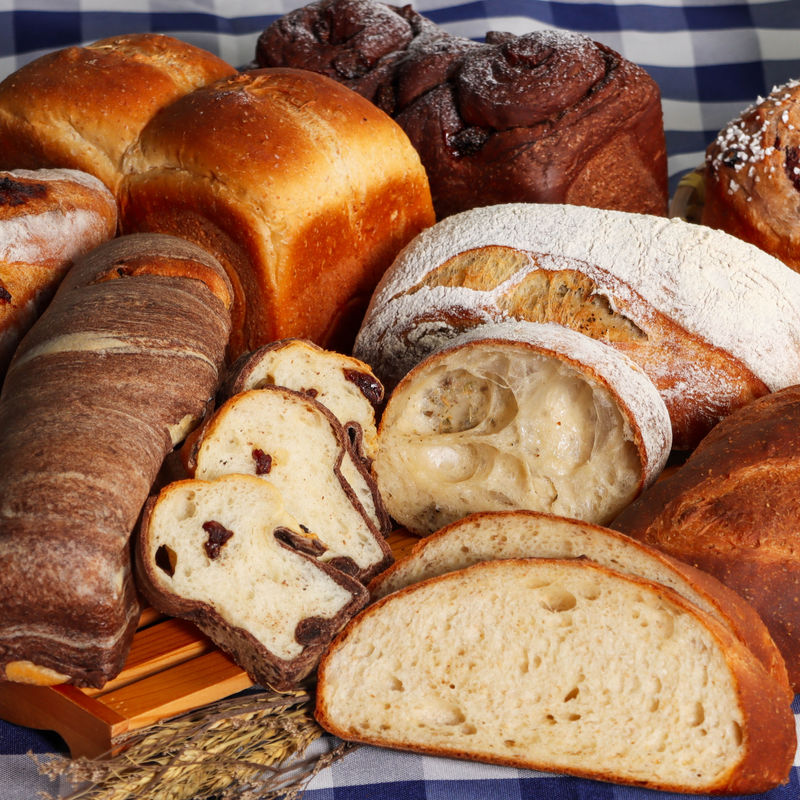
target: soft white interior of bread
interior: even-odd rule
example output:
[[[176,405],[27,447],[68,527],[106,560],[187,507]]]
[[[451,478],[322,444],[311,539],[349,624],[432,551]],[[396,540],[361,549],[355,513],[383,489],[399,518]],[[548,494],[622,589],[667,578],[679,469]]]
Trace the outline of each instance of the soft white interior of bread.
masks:
[[[629,424],[609,391],[566,362],[550,355],[498,343],[484,343],[472,348],[461,348],[422,363],[411,380],[400,385],[391,398],[382,423],[375,469],[379,486],[390,515],[413,530],[430,532],[473,511],[527,508],[602,523],[608,521],[636,495],[642,476],[642,466]]]
[[[164,563],[167,556],[174,575],[157,566],[152,570],[163,591],[210,605],[231,625],[247,630],[279,657],[290,660],[304,649],[293,637],[300,620],[313,616],[331,618],[352,600],[352,595],[312,562],[280,544],[274,539],[274,530],[285,527],[303,536],[297,523],[285,510],[278,492],[267,483],[248,476],[229,476],[215,482],[185,481],[173,485],[161,495],[155,506],[149,527],[148,552],[150,564]],[[217,558],[210,558],[204,547],[210,535],[202,526],[209,521],[218,522],[233,534],[220,548]]]
[[[383,560],[384,555],[376,536],[358,506],[348,494],[337,472],[340,459],[350,457],[324,413],[313,403],[298,395],[278,390],[258,389],[237,395],[223,406],[202,439],[197,455],[195,478],[210,480],[229,473],[255,474],[257,465],[253,454],[256,449],[271,458],[270,471],[259,476],[279,489],[287,510],[330,549],[319,558],[325,561],[341,555],[349,556],[362,569]]]
[[[669,599],[675,596],[586,562],[563,562],[532,559],[488,562],[429,581],[389,596],[360,619],[330,652],[318,690],[319,708],[339,735],[397,747],[421,746],[429,750],[500,760],[510,759],[539,768],[605,772],[618,778],[653,781],[702,788],[737,764],[742,756],[742,720],[733,677],[717,640],[697,617]]]

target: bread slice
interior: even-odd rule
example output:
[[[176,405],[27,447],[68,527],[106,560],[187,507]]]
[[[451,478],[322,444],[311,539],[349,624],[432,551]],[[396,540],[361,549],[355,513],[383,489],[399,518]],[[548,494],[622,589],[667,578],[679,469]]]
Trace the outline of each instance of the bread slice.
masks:
[[[323,657],[318,672],[316,716],[323,728],[344,739],[389,747],[563,773],[669,791],[703,793],[763,792],[787,780],[796,748],[795,722],[784,689],[768,676],[759,660],[720,623],[668,588],[582,560],[510,559],[481,563],[419,583],[382,598],[352,620]]]
[[[413,369],[391,393],[379,426],[379,448],[374,467],[380,493],[391,516],[415,534],[425,535],[472,512],[528,508],[605,524],[659,474],[670,452],[671,426],[665,405],[651,381],[631,360],[609,346],[560,325],[524,323],[487,325],[464,333]]]
[[[712,576],[614,530],[585,522],[532,511],[520,511],[476,513],[455,522],[417,542],[409,553],[371,581],[368,588],[374,600],[412,584],[469,566],[480,561],[531,557],[564,559],[585,558],[614,570],[667,586],[710,615],[741,639],[759,659],[774,680],[785,687],[790,703],[794,694],[790,689],[785,662],[761,618],[749,603]]]
[[[370,464],[374,458],[377,447],[376,409],[384,400],[384,388],[367,364],[350,356],[331,350],[324,349],[305,339],[286,339],[263,346],[239,358],[231,368],[221,392],[226,398],[238,393],[271,385],[283,386],[313,397],[332,411],[347,432],[357,454]]]
[[[187,461],[189,475],[202,480],[212,480],[226,474],[237,473],[256,475],[277,487],[288,510],[306,530],[313,532],[327,549],[319,558],[365,582],[392,563],[391,551],[380,529],[385,515],[376,505],[377,491],[374,481],[361,461],[354,456],[343,427],[327,408],[309,396],[283,387],[271,386],[239,393],[219,407],[203,427]]]
[[[229,653],[255,681],[282,691],[294,687],[313,670],[323,649],[349,618],[367,602],[367,593],[359,582],[313,557],[321,550],[318,540],[304,532],[284,507],[279,491],[268,483],[249,475],[229,475],[212,482],[185,479],[168,485],[147,506],[136,545],[137,580],[142,591],[151,604],[162,612],[194,621],[220,648]]]

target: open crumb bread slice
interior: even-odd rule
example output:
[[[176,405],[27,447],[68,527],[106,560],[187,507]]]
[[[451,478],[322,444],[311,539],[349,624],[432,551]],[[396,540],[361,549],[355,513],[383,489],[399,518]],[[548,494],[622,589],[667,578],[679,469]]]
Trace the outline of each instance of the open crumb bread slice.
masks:
[[[466,332],[416,366],[392,392],[380,422],[378,452],[374,467],[380,493],[391,516],[415,535],[425,535],[471,512],[528,508],[601,523],[609,521],[660,473],[670,452],[671,428],[666,406],[649,378],[627,357],[604,344],[558,324],[506,323],[486,326]]]
[[[392,563],[391,551],[382,532],[385,514],[379,509],[377,487],[363,462],[354,455],[345,431],[331,411],[311,397],[284,387],[267,386],[237,394],[221,405],[202,428],[187,460],[190,475],[201,480],[212,480],[224,474],[237,473],[256,475],[274,485],[280,491],[287,509],[304,528],[317,536],[327,550],[319,558],[365,582]]]
[[[794,719],[784,689],[770,679],[759,660],[722,625],[672,590],[583,560],[509,559],[485,562],[418,583],[382,598],[357,615],[336,639],[319,664],[316,713],[319,723],[337,737],[376,745],[576,775],[668,791],[730,794],[765,791],[787,780],[796,747]]]
[[[533,511],[521,510],[505,512],[479,512],[457,521],[418,541],[409,553],[371,581],[368,588],[374,600],[415,583],[469,566],[482,561],[515,558],[585,558],[612,569],[669,587],[728,627],[761,660],[769,674],[785,687],[790,703],[794,694],[789,686],[786,664],[764,623],[752,606],[736,593],[710,575],[616,531],[593,524]]]
[[[141,590],[154,607],[168,614],[192,620],[256,681],[282,691],[294,687],[314,669],[324,648],[352,615],[366,604],[368,596],[361,583],[313,557],[321,548],[316,538],[302,531],[296,520],[285,509],[279,492],[268,483],[250,475],[227,475],[215,481],[183,480],[168,485],[147,505],[136,545],[137,579]]]

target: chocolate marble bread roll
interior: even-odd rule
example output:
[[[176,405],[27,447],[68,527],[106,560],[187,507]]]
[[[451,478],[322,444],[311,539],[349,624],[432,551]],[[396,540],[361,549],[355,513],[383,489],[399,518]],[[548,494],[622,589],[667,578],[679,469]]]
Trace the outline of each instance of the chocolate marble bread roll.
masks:
[[[22,341],[9,368],[0,403],[0,678],[30,683],[69,683],[99,687],[122,668],[139,612],[131,575],[129,537],[165,456],[203,414],[216,389],[230,327],[231,288],[220,265],[200,248],[170,236],[142,235],[117,238],[92,251],[70,270],[49,307]]]
[[[401,125],[419,153],[428,174],[437,217],[488,204],[517,201],[560,202],[665,215],[668,191],[665,141],[659,87],[645,71],[606,46],[578,34],[541,30],[520,36],[489,31],[483,44],[451,35],[407,6],[397,7],[368,0],[319,0],[276,20],[259,38],[255,60],[261,66],[292,66],[320,72],[339,81],[373,101]]]

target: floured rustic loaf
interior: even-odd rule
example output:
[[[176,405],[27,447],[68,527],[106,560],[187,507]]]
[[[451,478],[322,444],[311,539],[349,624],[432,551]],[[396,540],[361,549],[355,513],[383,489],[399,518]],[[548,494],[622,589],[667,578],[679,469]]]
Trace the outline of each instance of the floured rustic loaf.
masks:
[[[368,365],[352,357],[335,351],[323,349],[306,340],[290,339],[265,345],[253,352],[243,355],[231,368],[221,391],[222,396],[226,399],[240,392],[272,385],[282,386],[308,395],[324,405],[335,415],[346,431],[357,454],[370,465],[377,449],[376,408],[383,402],[384,389]]]
[[[235,69],[210,52],[163,34],[144,33],[105,38],[85,46],[76,46],[48,53],[23,66],[0,83],[0,169],[66,167],[82,170],[94,175],[116,194],[122,175],[122,159],[127,148],[135,141],[143,127],[159,109],[198,87],[236,73]]]
[[[323,346],[348,351],[374,286],[400,249],[421,230],[434,222],[428,181],[418,155],[399,126],[362,97],[331,80],[311,72],[274,69],[241,74],[184,96],[155,116],[126,157],[127,176],[121,194],[121,223],[124,231],[154,230],[182,236],[207,248],[225,265],[235,289],[234,326],[229,354],[232,358],[279,338],[307,338]]]
[[[484,562],[419,583],[389,595],[368,607],[349,624],[324,656],[318,672],[316,716],[325,729],[343,739],[434,754],[558,772],[674,792],[734,794],[765,791],[787,781],[796,748],[794,719],[784,686],[771,679],[760,661],[722,624],[668,588],[584,560],[510,559]]]
[[[728,234],[674,219],[579,207],[538,204],[512,204],[478,209],[443,220],[417,237],[399,256],[378,287],[357,338],[354,355],[370,364],[388,389],[417,362],[463,330],[507,318],[559,323],[608,343],[640,365],[661,392],[672,418],[674,447],[689,449],[722,417],[760,395],[800,381],[800,277],[776,259]]]
[[[800,199],[800,80],[793,80],[775,88],[766,98],[760,98],[722,129],[706,151],[703,204],[701,219],[702,223],[728,232],[756,245],[780,259],[795,270],[800,270],[800,215],[797,210]]]
[[[0,382],[17,345],[52,297],[59,283],[74,260],[116,234],[117,208],[113,195],[98,179],[84,172],[61,169],[49,169],[0,172]]]
[[[222,475],[235,473],[256,475],[273,484],[280,492],[287,510],[303,528],[317,536],[326,550],[319,558],[365,582],[392,562],[391,551],[384,538],[389,524],[375,483],[362,460],[355,455],[340,423],[326,407],[309,396],[281,387],[269,386],[240,393],[225,402],[204,424],[186,460],[191,476],[204,480],[214,480]]]
[[[797,533],[800,516],[800,462],[797,451],[797,431],[800,424],[800,389],[796,385],[757,400],[726,418],[706,437],[682,467],[649,490],[612,522],[613,527],[714,575],[750,602],[757,609],[785,658],[794,691],[800,691],[800,562],[797,547]]]
[[[757,656],[774,680],[785,687],[790,703],[793,698],[784,661],[762,620],[753,608],[738,595],[712,576],[611,529],[572,519],[531,511],[520,511],[477,513],[461,519],[420,540],[407,556],[396,562],[369,583],[368,588],[374,600],[412,584],[483,561],[510,558],[584,558],[614,570],[667,586],[710,615],[730,630]]]
[[[671,429],[666,407],[651,381],[629,358],[604,344],[558,324],[506,323],[469,330],[416,366],[392,392],[382,416],[374,468],[380,492],[390,516],[410,531],[423,536],[471,512],[528,508],[602,523],[611,519],[660,473],[670,452]]]
[[[542,30],[519,35],[489,31],[481,43],[448,32],[406,5],[401,7],[368,0],[316,0],[277,19],[259,37],[255,59],[261,67],[296,67],[325,74],[365,96],[397,120],[416,148],[429,177],[437,218],[478,206],[506,202],[560,202],[666,215],[668,194],[666,149],[659,87],[649,74],[605,45],[573,32]]]
[[[100,686],[122,669],[140,610],[131,575],[129,538],[164,458],[203,416],[219,382],[230,323],[231,290],[221,266],[197,246],[171,236],[143,235],[117,238],[91,251],[69,270],[50,305],[29,331],[14,355],[0,397],[0,642],[0,678],[18,681]]]
[[[320,551],[320,541],[307,533],[285,509],[277,488],[253,475],[227,475],[213,481],[186,480],[169,484],[146,508],[136,545],[137,583],[150,603],[162,612],[192,620],[257,682],[281,691],[291,689],[311,673],[325,647],[349,618],[369,601],[363,584],[313,557]]]

